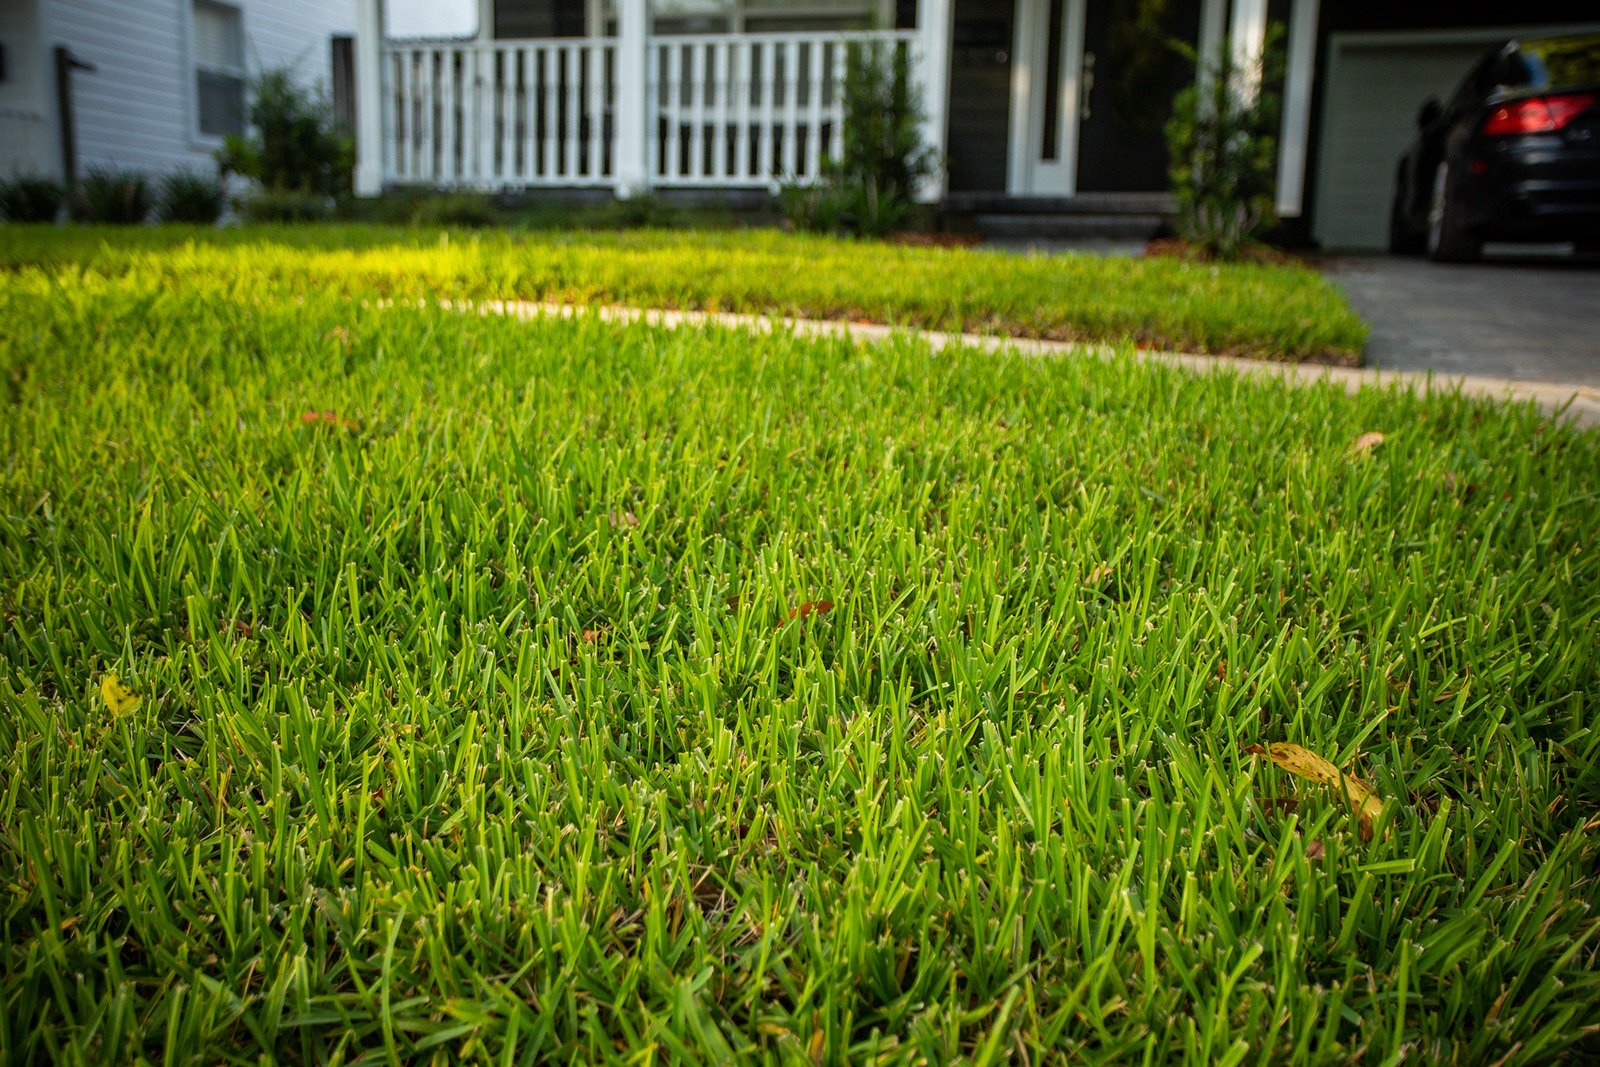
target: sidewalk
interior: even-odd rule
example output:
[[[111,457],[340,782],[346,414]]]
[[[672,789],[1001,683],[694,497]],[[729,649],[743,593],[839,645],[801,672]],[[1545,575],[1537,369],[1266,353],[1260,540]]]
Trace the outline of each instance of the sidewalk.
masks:
[[[1552,416],[1558,412],[1583,427],[1600,426],[1600,388],[1562,383],[1515,380],[1496,377],[1354,368],[1139,350],[1137,358],[1179,366],[1200,373],[1224,371],[1255,377],[1274,377],[1299,385],[1325,381],[1339,385],[1351,394],[1364,387],[1386,387],[1397,384],[1412,390],[1439,392],[1459,390],[1466,394],[1511,401],[1532,400]],[[989,353],[1008,349],[1024,355],[1045,356],[1110,355],[1111,346],[1008,337],[913,330],[882,325],[738,314],[606,306],[594,307],[515,301],[485,301],[472,303],[444,302],[447,306],[528,320],[544,317],[576,317],[592,313],[612,323],[641,321],[667,328],[709,324],[765,332],[785,329],[802,336],[848,337],[872,343],[912,332],[924,338],[935,351],[957,344]]]

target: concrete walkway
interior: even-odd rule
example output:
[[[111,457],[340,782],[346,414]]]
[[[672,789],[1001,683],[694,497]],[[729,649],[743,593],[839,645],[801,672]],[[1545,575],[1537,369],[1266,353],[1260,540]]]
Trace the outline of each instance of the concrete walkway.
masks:
[[[1298,385],[1328,381],[1352,393],[1364,387],[1386,387],[1394,384],[1420,391],[1448,392],[1459,388],[1464,393],[1499,399],[1533,400],[1549,413],[1562,412],[1581,426],[1600,426],[1600,388],[1476,375],[1455,375],[1281,363],[1225,357],[1140,350],[1137,358],[1180,366],[1199,373],[1230,372],[1260,378],[1273,377]],[[487,301],[449,305],[486,314],[501,314],[525,320],[546,317],[575,317],[593,313],[613,322],[643,321],[667,328],[713,324],[762,332],[786,329],[803,336],[848,337],[871,342],[911,332],[924,337],[934,350],[962,344],[988,353],[1008,349],[1026,355],[1062,357],[1110,355],[1109,346],[931,331],[908,331],[899,327],[742,314],[642,309],[615,306],[591,307],[515,301]]]
[[[1354,309],[1372,326],[1366,353],[1367,364],[1387,370],[1424,371],[1515,380],[1569,383],[1575,387],[1600,388],[1600,263],[1547,256],[1499,256],[1475,265],[1436,264],[1420,258],[1378,256],[1338,259],[1329,266],[1327,275],[1344,289]]]

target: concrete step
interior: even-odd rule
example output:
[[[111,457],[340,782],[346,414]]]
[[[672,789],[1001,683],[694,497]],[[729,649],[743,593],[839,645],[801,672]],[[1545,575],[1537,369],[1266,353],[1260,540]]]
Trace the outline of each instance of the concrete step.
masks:
[[[960,215],[1170,215],[1176,210],[1173,196],[1164,192],[1102,193],[1082,193],[1068,197],[1014,197],[995,192],[972,193],[948,193],[941,207],[947,212]]]
[[[1007,241],[1030,240],[1066,240],[1089,239],[1146,240],[1155,237],[1162,227],[1164,219],[1160,214],[1096,214],[1080,213],[1018,214],[985,214],[975,216],[973,223],[978,232],[987,239]]]

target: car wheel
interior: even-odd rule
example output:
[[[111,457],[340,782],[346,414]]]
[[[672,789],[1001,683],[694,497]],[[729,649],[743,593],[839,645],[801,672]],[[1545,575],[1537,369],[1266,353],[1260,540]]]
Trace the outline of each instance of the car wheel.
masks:
[[[1402,206],[1402,193],[1398,188],[1391,209],[1389,228],[1389,250],[1391,254],[1410,256],[1422,254],[1426,249],[1426,237],[1408,228],[1405,224]]]
[[[1463,262],[1477,259],[1481,253],[1482,242],[1461,222],[1459,207],[1449,193],[1449,163],[1441,162],[1436,170],[1429,210],[1426,249],[1430,258],[1442,262]]]

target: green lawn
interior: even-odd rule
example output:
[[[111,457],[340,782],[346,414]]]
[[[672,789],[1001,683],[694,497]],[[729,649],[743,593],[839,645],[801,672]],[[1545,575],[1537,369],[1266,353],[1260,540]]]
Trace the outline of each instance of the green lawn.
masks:
[[[1547,422],[1532,408],[1191,374],[1121,357],[1047,360],[727,332],[483,317],[354,298],[342,285],[262,285],[188,270],[206,251],[179,251],[179,266],[118,276],[0,272],[0,935],[0,1060],[121,1062],[654,1061],[1366,1063],[1540,1063],[1600,1054],[1598,702],[1600,698],[1600,434]],[[1342,799],[1245,753],[1270,741],[1300,744],[1369,781],[1385,804],[1369,838]]]
[[[1367,331],[1335,286],[1308,268],[1266,265],[1217,265],[1072,254],[1046,257],[973,250],[914,248],[768,231],[477,234],[370,227],[331,226],[226,230],[168,227],[148,230],[0,227],[0,267],[82,265],[101,273],[186,280],[197,275],[249,288],[267,279],[323,290],[362,292],[376,288],[394,297],[511,298],[783,313],[1070,340],[1131,341],[1151,347],[1284,359],[1357,363]]]

